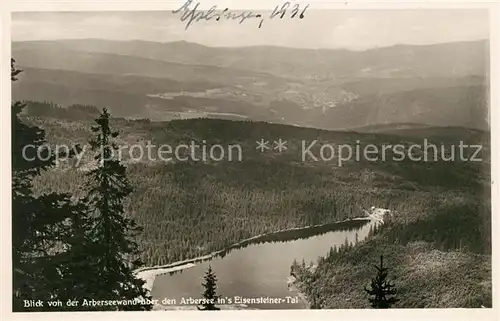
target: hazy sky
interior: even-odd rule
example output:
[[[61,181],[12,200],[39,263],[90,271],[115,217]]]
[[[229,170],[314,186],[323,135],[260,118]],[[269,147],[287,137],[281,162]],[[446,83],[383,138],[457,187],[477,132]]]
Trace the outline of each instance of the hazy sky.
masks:
[[[411,44],[427,44],[458,41],[485,39],[489,37],[489,25],[487,10],[450,9],[443,10],[308,10],[303,20],[296,19],[266,20],[259,30],[259,20],[248,20],[241,24],[236,21],[208,21],[195,23],[186,31],[184,22],[180,22],[180,15],[174,15],[170,11],[142,12],[49,12],[12,13],[12,37],[13,41],[30,40],[84,38],[98,38],[118,40],[138,39],[163,42],[183,40],[213,46],[237,46],[270,45],[310,48],[336,48],[359,49],[388,46],[400,43]]]

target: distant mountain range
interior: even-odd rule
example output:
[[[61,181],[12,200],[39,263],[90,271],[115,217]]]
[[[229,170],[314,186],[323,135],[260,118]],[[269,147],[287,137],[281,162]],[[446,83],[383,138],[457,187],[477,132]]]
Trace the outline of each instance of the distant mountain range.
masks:
[[[363,51],[298,49],[266,46],[233,48],[211,47],[185,42],[160,43],[141,41],[114,41],[94,39],[73,40],[13,42],[12,55],[25,71],[13,88],[13,99],[50,101],[65,106],[76,104],[90,104],[99,107],[108,106],[116,116],[160,120],[201,117],[257,120],[328,129],[350,128],[393,123],[419,123],[438,126],[459,126],[483,129],[488,129],[489,81],[489,41],[462,42],[420,46],[402,45]]]
[[[229,47],[209,47],[183,41],[178,42],[162,43],[136,40],[132,41],[113,41],[97,39],[78,40],[38,41],[13,43],[13,51],[22,50],[39,50],[43,48],[55,50],[71,50],[79,52],[115,54],[190,65],[197,64],[258,71],[288,77],[323,77],[334,78],[371,77],[453,77],[471,75],[485,75],[488,71],[489,42],[485,41],[462,42],[430,45],[399,45],[362,51],[355,51],[332,49],[302,49],[266,46],[244,47],[235,48]]]

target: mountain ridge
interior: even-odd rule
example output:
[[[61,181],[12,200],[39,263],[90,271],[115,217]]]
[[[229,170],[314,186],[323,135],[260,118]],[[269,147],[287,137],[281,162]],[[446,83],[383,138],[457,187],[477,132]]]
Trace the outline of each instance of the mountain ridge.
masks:
[[[80,40],[13,42],[12,53],[19,66],[25,67],[31,75],[25,74],[13,90],[13,97],[22,100],[48,100],[61,105],[94,104],[100,107],[108,106],[117,116],[146,117],[155,120],[168,120],[173,112],[180,117],[225,117],[230,114],[251,119],[327,129],[352,128],[377,124],[415,122],[438,126],[447,125],[488,129],[489,80],[487,48],[488,41],[478,41],[416,46],[400,45],[357,52],[325,49],[321,51],[272,47],[217,48],[186,42],[155,43],[142,40],[126,41],[114,41],[98,39]]]
[[[213,46],[184,40],[168,41],[155,41],[139,39],[117,40],[119,39],[89,38],[62,38],[58,39],[36,40],[14,40],[11,42],[16,44],[25,43],[39,43],[62,42],[80,42],[91,41],[104,42],[127,43],[139,43],[165,45],[187,45],[207,48],[220,49],[237,49],[260,48],[278,48],[290,50],[307,51],[327,51],[352,52],[352,53],[369,51],[374,50],[380,50],[393,48],[414,47],[430,47],[455,44],[454,45],[480,43],[489,43],[489,39],[485,38],[474,40],[468,40],[436,43],[430,44],[417,44],[401,43],[385,46],[378,46],[355,50],[357,49],[341,48],[342,47],[328,48],[324,47],[320,48],[312,48],[296,47],[273,45],[228,46]]]
[[[169,42],[163,43],[139,40],[129,41],[117,41],[91,38],[87,39],[55,40],[20,42],[13,42],[12,52],[23,46],[36,45],[47,45],[56,48],[69,48],[79,51],[102,53],[119,53],[139,57],[172,62],[182,62],[190,64],[215,65],[221,67],[229,67],[257,71],[263,71],[276,75],[296,78],[317,76],[330,78],[378,75],[384,73],[388,76],[395,74],[405,75],[438,76],[458,74],[465,75],[471,74],[480,75],[487,73],[486,60],[489,49],[489,42],[485,40],[466,42],[455,42],[431,45],[398,45],[358,51],[352,51],[341,49],[307,49],[270,46],[232,47],[211,47],[189,42]],[[419,70],[414,70],[416,64]]]

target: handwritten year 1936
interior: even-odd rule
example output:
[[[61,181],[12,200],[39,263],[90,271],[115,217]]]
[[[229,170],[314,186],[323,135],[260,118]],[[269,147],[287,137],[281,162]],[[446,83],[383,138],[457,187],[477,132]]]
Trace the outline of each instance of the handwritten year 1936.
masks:
[[[263,23],[267,19],[276,19],[274,18],[285,19],[287,18],[292,19],[297,18],[302,20],[305,16],[305,11],[309,8],[309,4],[302,6],[288,2],[281,5],[276,6],[268,16],[261,13],[257,13],[252,11],[232,11],[227,8],[221,10],[215,5],[207,10],[199,10],[200,2],[197,2],[193,7],[193,0],[188,0],[179,8],[171,12],[175,14],[181,14],[180,18],[181,22],[185,22],[186,24],[185,28],[186,30],[193,24],[200,21],[212,21],[231,20],[236,21],[240,24],[247,20],[259,20],[258,28],[261,28]]]

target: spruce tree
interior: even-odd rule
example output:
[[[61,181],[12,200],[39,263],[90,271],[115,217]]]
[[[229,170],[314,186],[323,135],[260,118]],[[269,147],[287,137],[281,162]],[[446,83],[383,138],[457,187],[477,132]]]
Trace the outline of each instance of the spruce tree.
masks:
[[[92,277],[88,278],[87,291],[93,295],[87,299],[98,299],[107,300],[111,299],[132,300],[136,299],[141,300],[150,299],[149,295],[143,287],[144,281],[135,277],[133,270],[141,264],[139,260],[132,261],[133,258],[138,256],[137,243],[131,239],[140,229],[133,219],[126,217],[123,204],[125,199],[133,191],[126,175],[126,168],[115,155],[118,147],[114,141],[119,133],[110,129],[110,115],[105,108],[100,116],[95,120],[96,125],[91,128],[96,136],[89,142],[91,147],[96,153],[94,158],[97,162],[97,166],[87,174],[90,180],[91,187],[87,199],[91,211],[90,216],[90,233],[85,237],[89,243],[87,248],[91,250]],[[136,310],[151,310],[151,305],[143,301],[137,301],[143,303],[116,307],[108,307],[109,309]]]
[[[321,303],[320,305],[319,300],[317,296],[318,295],[311,295],[310,301],[311,301],[309,308],[312,309],[321,309]]]
[[[215,306],[219,296],[216,293],[217,286],[216,285],[217,279],[215,275],[212,270],[210,265],[204,278],[205,282],[202,284],[205,289],[202,295],[205,300],[201,307],[202,308],[198,307],[199,310],[219,310],[221,309]]]
[[[89,207],[82,199],[78,203],[74,205],[78,210],[73,211],[71,218],[72,221],[71,230],[66,240],[69,249],[62,255],[60,259],[62,267],[62,273],[64,276],[61,281],[60,290],[65,293],[65,299],[81,301],[82,298],[87,298],[93,295],[91,287],[88,287],[89,278],[93,271],[92,261],[93,251],[92,243],[88,236],[91,228],[89,216]],[[76,306],[63,306],[65,310],[89,310],[80,304]]]
[[[20,116],[26,105],[20,102],[13,102],[11,106],[11,119],[12,141],[11,149],[12,171],[12,241],[13,293],[13,311],[49,310],[53,309],[46,306],[42,308],[24,306],[23,300],[47,300],[64,299],[66,295],[62,285],[65,279],[63,257],[67,249],[66,240],[71,233],[71,218],[81,210],[81,206],[73,204],[69,195],[65,194],[52,193],[39,196],[34,195],[32,181],[37,175],[55,165],[55,155],[48,149],[42,147],[46,145],[45,132],[40,128],[25,124]],[[22,71],[15,66],[15,60],[11,58],[11,80],[14,82]],[[37,156],[37,150],[42,152]]]
[[[371,289],[364,288],[364,290],[372,297],[368,299],[370,303],[373,308],[381,309],[385,309],[389,308],[394,304],[400,300],[396,298],[397,291],[394,284],[387,280],[388,274],[388,268],[383,266],[383,257],[381,254],[380,259],[380,266],[374,266],[377,270],[377,275],[372,279],[371,284]]]

